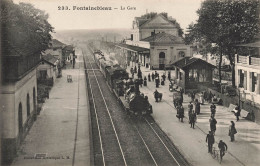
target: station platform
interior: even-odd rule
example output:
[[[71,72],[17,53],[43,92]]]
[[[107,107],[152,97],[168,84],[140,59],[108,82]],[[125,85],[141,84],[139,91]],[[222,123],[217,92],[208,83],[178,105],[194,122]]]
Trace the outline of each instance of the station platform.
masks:
[[[66,69],[62,70],[62,78],[57,78],[49,94],[49,98],[44,103],[41,111],[21,146],[17,156],[11,164],[13,166],[68,166],[74,165],[76,166],[82,166],[91,165],[90,148],[91,147],[89,129],[89,104],[88,100],[85,73],[82,54],[77,54],[76,64],[73,70],[71,65],[67,65]],[[72,75],[72,82],[67,81],[67,75]]]
[[[152,115],[156,122],[178,148],[191,165],[197,166],[220,165],[217,160],[212,158],[212,157],[208,152],[206,140],[206,135],[210,131],[209,121],[211,112],[210,111],[210,105],[208,102],[201,106],[201,113],[197,117],[197,121],[195,125],[195,129],[190,128],[190,125],[188,121],[188,105],[191,99],[187,94],[184,94],[184,101],[183,105],[185,110],[185,114],[184,123],[180,122],[176,115],[177,112],[173,104],[173,92],[169,92],[169,82],[167,79],[167,71],[157,71],[161,75],[165,72],[166,77],[165,86],[160,85],[157,89],[154,82],[147,82],[147,86],[140,87],[141,92],[148,96],[149,100],[153,107],[153,113]],[[260,162],[260,127],[257,123],[240,118],[240,120],[236,123],[236,118],[232,112],[226,107],[217,105],[216,113],[215,117],[217,121],[217,129],[215,135],[215,148],[219,140],[223,140],[228,146],[228,151],[224,157],[221,165],[229,166],[233,165],[240,166],[238,165],[247,166],[258,166]],[[235,142],[230,142],[230,138],[228,135],[229,126],[231,122],[229,121],[234,121],[238,133],[235,136]],[[163,93],[162,102],[155,102],[153,94],[156,89],[161,93]],[[148,79],[148,74],[156,71],[151,70],[141,65],[142,77],[146,76]],[[127,69],[130,74],[130,65]],[[137,78],[136,73],[133,78]]]

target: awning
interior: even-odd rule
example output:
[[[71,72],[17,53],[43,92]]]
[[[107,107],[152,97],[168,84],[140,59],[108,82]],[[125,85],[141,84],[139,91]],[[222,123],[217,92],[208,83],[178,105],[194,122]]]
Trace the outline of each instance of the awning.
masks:
[[[150,50],[146,48],[136,46],[125,44],[119,43],[121,44],[117,44],[114,46],[119,47],[130,51],[139,53],[146,54],[150,53]]]
[[[207,62],[201,59],[192,57],[185,57],[181,59],[176,61],[175,62],[171,64],[171,66],[176,67],[180,69],[185,70],[185,68],[188,68],[186,67],[192,64],[197,63],[197,65],[201,65],[199,64],[204,63],[212,67],[213,68],[217,67],[215,66],[214,65]]]

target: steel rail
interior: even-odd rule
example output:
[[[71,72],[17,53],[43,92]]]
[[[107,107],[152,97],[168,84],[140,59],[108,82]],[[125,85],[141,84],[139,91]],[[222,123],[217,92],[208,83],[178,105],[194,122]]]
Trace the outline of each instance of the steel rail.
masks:
[[[150,155],[154,162],[156,166],[158,166],[158,165],[154,157],[146,143],[144,139],[140,133],[137,127],[136,126],[135,124],[134,126],[135,128],[142,141]],[[109,88],[112,93],[113,91]],[[92,58],[94,58],[93,56]],[[94,70],[93,71],[94,73]]]
[[[125,166],[127,166],[127,163],[122,149],[121,144],[119,140],[118,135],[115,128],[114,123],[112,119],[111,115],[106,102],[103,94],[99,83],[97,79],[97,77],[95,73],[95,70],[93,70],[94,75],[98,86],[101,93],[101,95],[103,99],[104,103],[106,107],[107,112],[109,116],[113,129],[115,133],[115,135],[117,139],[118,144],[122,155],[122,157],[124,161]],[[90,64],[92,69],[94,69],[91,63]]]
[[[136,126],[135,127],[138,133],[144,144],[148,151],[154,162],[156,166],[158,166],[158,165],[150,150],[142,136]]]
[[[90,81],[87,82],[89,82],[89,83],[91,95],[93,101],[93,105],[94,107],[96,120],[97,124],[99,137],[100,145],[102,156],[103,165],[105,166],[106,164],[105,165],[104,153],[101,134],[99,123],[99,119],[97,115],[97,113],[95,101],[93,93],[92,88]],[[88,80],[89,80],[89,76],[88,75]],[[93,69],[92,71],[94,72]],[[92,68],[92,65],[91,66]]]
[[[151,128],[157,136],[164,146],[174,160],[178,165],[179,166],[180,166],[179,162],[178,162],[169,149],[162,140],[161,138],[151,125],[147,120],[148,119],[144,118],[147,123]]]

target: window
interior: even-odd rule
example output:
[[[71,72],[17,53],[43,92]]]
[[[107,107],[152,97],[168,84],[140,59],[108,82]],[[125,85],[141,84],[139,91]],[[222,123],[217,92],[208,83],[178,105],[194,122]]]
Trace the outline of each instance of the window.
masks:
[[[206,82],[206,70],[205,69],[201,69],[199,73],[199,82]]]
[[[159,64],[164,64],[165,57],[165,53],[164,52],[160,52],[159,55]]]
[[[47,78],[47,70],[41,70],[40,73],[40,79],[42,79],[42,80]]]
[[[198,73],[197,69],[193,69],[193,77],[194,81],[198,82],[198,74],[197,71]]]
[[[184,57],[185,56],[185,52],[184,51],[180,51],[179,53],[179,57]]]
[[[238,72],[240,76],[239,79],[239,87],[242,87],[243,89],[244,85],[244,71],[243,70],[239,70]]]
[[[257,73],[253,72],[251,73],[252,75],[252,92],[255,92],[257,83]]]
[[[193,69],[190,69],[189,72],[189,81],[192,82],[194,81],[193,74]]]

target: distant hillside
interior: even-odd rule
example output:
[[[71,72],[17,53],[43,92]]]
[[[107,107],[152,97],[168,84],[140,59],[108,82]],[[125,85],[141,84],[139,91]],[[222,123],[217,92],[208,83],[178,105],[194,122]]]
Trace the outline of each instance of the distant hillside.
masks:
[[[60,30],[55,32],[57,33],[53,33],[53,37],[67,44],[71,44],[72,42],[79,41],[84,41],[96,39],[101,40],[108,41],[114,42],[114,40],[119,41],[120,41],[126,38],[130,38],[131,30],[129,29],[105,29],[89,30],[85,29],[87,30]]]

